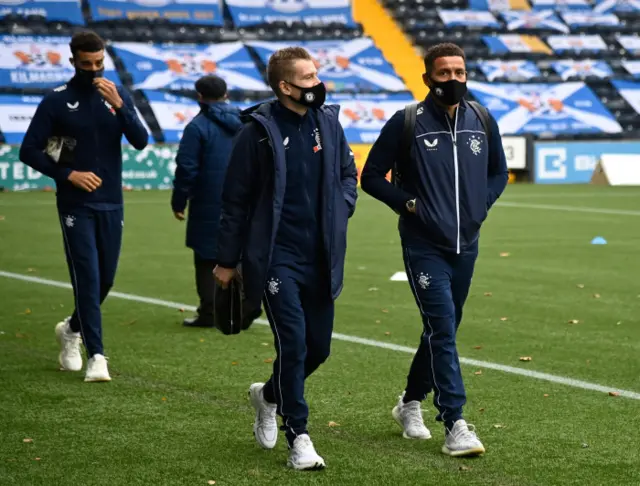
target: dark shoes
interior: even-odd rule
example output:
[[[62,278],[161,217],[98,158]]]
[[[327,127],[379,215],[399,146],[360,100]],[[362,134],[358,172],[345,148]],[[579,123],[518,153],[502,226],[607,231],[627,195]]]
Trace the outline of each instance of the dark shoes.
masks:
[[[202,316],[197,316],[192,318],[188,318],[183,321],[183,326],[187,327],[214,328],[213,318],[205,318]]]

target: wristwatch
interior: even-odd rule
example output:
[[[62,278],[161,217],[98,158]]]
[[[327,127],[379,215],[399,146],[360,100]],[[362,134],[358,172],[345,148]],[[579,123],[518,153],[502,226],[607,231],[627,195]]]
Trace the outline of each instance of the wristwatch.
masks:
[[[409,212],[414,212],[416,207],[416,199],[413,199],[406,202],[406,207]]]

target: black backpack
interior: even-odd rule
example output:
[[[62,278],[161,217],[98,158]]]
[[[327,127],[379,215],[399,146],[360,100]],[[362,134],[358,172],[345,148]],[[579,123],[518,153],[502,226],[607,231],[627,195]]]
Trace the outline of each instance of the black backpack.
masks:
[[[401,182],[401,176],[398,165],[398,161],[411,161],[411,149],[413,142],[418,108],[424,104],[420,102],[408,105],[405,107],[403,132],[401,142],[401,148],[399,156],[394,163],[391,176],[391,180],[392,184],[399,186]],[[479,118],[483,126],[484,131],[486,135],[488,143],[490,143],[492,133],[491,131],[490,116],[488,110],[480,104],[474,101],[467,101],[467,103]]]

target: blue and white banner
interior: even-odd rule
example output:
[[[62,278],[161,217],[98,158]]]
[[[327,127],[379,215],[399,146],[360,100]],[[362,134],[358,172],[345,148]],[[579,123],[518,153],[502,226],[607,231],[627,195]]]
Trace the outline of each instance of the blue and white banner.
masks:
[[[0,19],[10,15],[16,15],[24,17],[33,16],[39,16],[50,22],[58,21],[65,22],[76,25],[84,25],[85,21],[81,9],[81,0],[0,0]]]
[[[611,13],[607,14],[592,12],[583,12],[566,12],[561,15],[566,24],[573,28],[577,27],[600,26],[616,26],[620,25],[620,20],[616,15]]]
[[[158,123],[163,133],[166,143],[176,143],[180,141],[185,127],[199,113],[200,108],[197,102],[193,99],[185,97],[177,96],[167,93],[156,91],[146,91],[142,91],[147,98]]]
[[[534,182],[541,184],[570,184],[589,183],[599,160],[604,155],[629,154],[637,154],[640,165],[640,142],[634,141],[622,141],[564,142],[554,141],[552,142],[536,142],[534,146],[534,157],[535,169]]]
[[[557,84],[536,84],[484,83],[469,81],[468,86],[474,97],[489,109],[498,122],[502,134],[556,134],[620,133],[622,128],[612,115],[590,89],[583,82],[572,82]]]
[[[161,20],[178,23],[192,24],[223,25],[223,18],[220,0],[89,0],[91,14],[93,21],[125,20],[136,20],[140,19]]]
[[[607,45],[600,35],[586,35],[582,36],[576,35],[567,35],[563,36],[549,36],[546,41],[555,53],[563,53],[569,51],[577,52],[584,51],[605,51],[608,49]]]
[[[551,64],[552,67],[565,81],[572,77],[578,77],[582,78],[591,77],[597,77],[603,79],[613,76],[613,72],[609,65],[603,61],[583,60],[585,61],[565,60],[560,61],[556,61]]]
[[[365,91],[373,92],[380,91],[406,91],[407,87],[369,38],[360,38],[349,41],[315,41],[298,44],[310,52],[316,63],[320,78],[326,85],[328,90],[333,92],[354,91],[358,92]],[[278,49],[289,46],[289,43],[269,42],[249,42],[248,45],[254,48],[262,60],[266,64],[271,55]]]
[[[640,12],[640,0],[599,0],[594,8],[594,12],[602,13],[611,12]]]
[[[633,55],[640,55],[640,36],[622,35],[617,36],[618,41],[623,48],[629,53]]]
[[[460,26],[469,27],[485,27],[500,28],[501,26],[497,19],[492,13],[487,11],[465,10],[443,10],[439,10],[439,16],[446,27],[456,27]]]
[[[616,88],[619,92],[622,97],[631,105],[638,114],[640,114],[640,82],[636,82],[622,81],[613,80],[612,83]]]
[[[32,36],[5,36],[0,37],[0,86],[15,88],[51,88],[64,84],[75,75],[75,71],[69,60],[72,54],[69,47],[70,37]],[[105,50],[105,77],[117,84],[121,84],[113,62],[108,53]]]
[[[374,143],[378,137],[381,129],[396,111],[403,109],[407,105],[415,101],[410,95],[399,94],[389,94],[371,95],[354,97],[350,95],[334,95],[328,98],[327,104],[339,104],[341,108],[339,119],[349,143],[357,144],[362,143]]]
[[[634,78],[640,78],[640,61],[622,61],[622,66],[626,69],[629,74],[633,75]]]
[[[509,11],[501,13],[502,19],[506,22],[508,30],[513,31],[524,29],[533,30],[531,29],[547,30],[551,30],[568,33],[569,29],[560,19],[553,10],[543,10],[539,11]]]
[[[489,61],[478,62],[478,66],[484,74],[488,81],[493,81],[498,78],[502,78],[511,81],[524,81],[542,75],[536,64],[530,61],[505,61],[493,60]]]
[[[301,22],[311,26],[321,26],[329,24],[342,24],[348,27],[355,27],[350,0],[226,0],[226,4],[233,19],[235,26],[240,27],[281,22],[291,23],[296,22]]]
[[[469,8],[473,10],[484,11],[490,11],[494,12],[514,10],[532,10],[527,0],[469,0]]]
[[[151,45],[139,43],[114,43],[113,46],[116,53],[122,60],[128,72],[132,75],[135,89],[144,89],[193,90],[195,81],[205,75],[215,74],[225,80],[229,90],[242,90],[265,91],[269,90],[245,46],[239,42],[209,45],[175,45],[167,47],[160,45]]]
[[[494,36],[483,36],[483,40],[492,54],[519,53],[539,53],[552,54],[551,50],[540,38],[536,36],[513,34],[505,34]]]
[[[575,10],[590,10],[591,8],[589,0],[530,0],[533,8],[535,10],[553,9],[558,11]]]

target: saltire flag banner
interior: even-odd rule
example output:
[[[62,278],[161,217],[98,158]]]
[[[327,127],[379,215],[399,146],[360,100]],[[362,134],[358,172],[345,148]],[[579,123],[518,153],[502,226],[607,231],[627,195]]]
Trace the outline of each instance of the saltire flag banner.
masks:
[[[524,81],[542,75],[536,64],[530,61],[505,61],[493,60],[480,62],[477,64],[489,82],[499,78],[505,78],[511,81]]]
[[[322,26],[330,24],[341,24],[347,27],[355,27],[350,0],[226,0],[226,4],[236,27],[242,27],[279,22],[291,23],[296,22],[301,22],[311,26]]]
[[[603,79],[613,76],[613,72],[609,65],[603,61],[585,60],[581,61],[571,60],[561,60],[552,63],[552,68],[561,76],[564,81],[572,77],[579,77],[583,78],[588,77],[597,77]]]
[[[144,90],[143,93],[149,101],[150,106],[161,129],[166,143],[178,143],[186,126],[199,112],[200,108],[197,102],[191,98],[180,96],[176,96],[171,94],[158,91],[152,91]]]
[[[618,35],[617,37],[618,41],[623,48],[629,53],[635,56],[640,55],[640,37],[636,36],[624,35]]]
[[[0,38],[0,86],[15,88],[52,88],[64,84],[74,76],[75,70],[68,60],[72,57],[69,45],[71,37],[45,36],[15,36],[5,35]],[[117,84],[121,84],[113,62],[109,54],[105,51],[104,65],[105,69],[104,77]]]
[[[0,128],[5,138],[5,142],[9,144],[19,144],[21,143],[38,106],[42,99],[42,96],[30,96],[10,94],[2,94],[0,97]],[[153,141],[151,131],[136,107],[136,111],[143,125],[146,129],[151,141]],[[125,145],[129,143],[123,135],[122,141]]]
[[[10,15],[16,15],[25,17],[32,16],[38,16],[42,17],[49,22],[59,21],[77,25],[84,25],[85,21],[81,9],[81,0],[0,0],[0,19]]]
[[[622,97],[631,105],[638,114],[640,114],[640,82],[619,81],[615,80],[611,82],[616,88],[619,92]]]
[[[405,83],[398,77],[393,68],[386,60],[370,38],[360,38],[349,41],[312,41],[298,44],[308,50],[314,59],[320,78],[331,92],[353,91],[357,92],[366,91],[371,92],[390,91],[394,92],[407,91]],[[273,53],[277,50],[290,45],[290,43],[270,42],[261,42],[257,41],[246,43],[255,50],[265,64]]]
[[[571,82],[556,84],[532,84],[484,83],[469,81],[468,86],[474,97],[490,110],[498,123],[501,134],[581,134],[604,133],[620,133],[622,128],[612,115],[584,82]]]
[[[632,75],[636,78],[640,78],[640,61],[622,61],[622,66],[626,69],[628,73]]]
[[[640,0],[599,0],[594,8],[594,12],[602,13],[613,12],[640,12]]]
[[[376,141],[382,128],[391,117],[399,110],[414,102],[413,96],[402,93],[394,94],[364,95],[355,97],[348,95],[332,95],[327,100],[327,104],[340,104],[339,121],[343,128],[348,142],[353,144],[372,143]]]
[[[439,15],[443,23],[448,27],[456,27],[460,26],[469,27],[485,27],[500,28],[501,26],[495,16],[490,12],[486,11],[464,10],[439,10]]]
[[[575,10],[591,10],[591,6],[589,0],[530,0],[532,4],[533,9],[536,10],[553,9],[558,11]]]
[[[607,45],[600,35],[587,35],[583,36],[575,35],[567,35],[563,36],[548,36],[547,41],[555,53],[562,53],[568,51],[578,52],[583,51],[605,51],[608,49]]]
[[[224,79],[229,90],[242,90],[265,91],[269,90],[245,46],[240,41],[210,45],[182,45],[176,44],[171,46],[153,45],[138,43],[113,43],[114,50],[132,76],[135,89],[194,90],[195,81],[205,75],[214,74]]]
[[[93,21],[128,20],[136,20],[141,19],[169,21],[174,23],[211,25],[222,26],[224,22],[220,0],[89,0],[91,14]]]
[[[498,11],[521,10],[532,10],[527,0],[470,0],[469,4],[469,8],[473,10],[500,12]]]
[[[512,34],[494,36],[483,36],[483,40],[490,50],[491,54],[520,53],[537,53],[552,54],[551,50],[540,38],[536,36]]]
[[[566,33],[570,31],[569,29],[552,10],[543,10],[539,11],[524,12],[516,11],[501,12],[502,19],[506,22],[508,30],[513,31],[524,29],[530,29],[553,30]]]
[[[578,27],[601,26],[615,26],[620,25],[620,19],[614,14],[603,14],[595,12],[585,12],[566,12],[562,13],[562,17],[566,24],[573,28]]]

